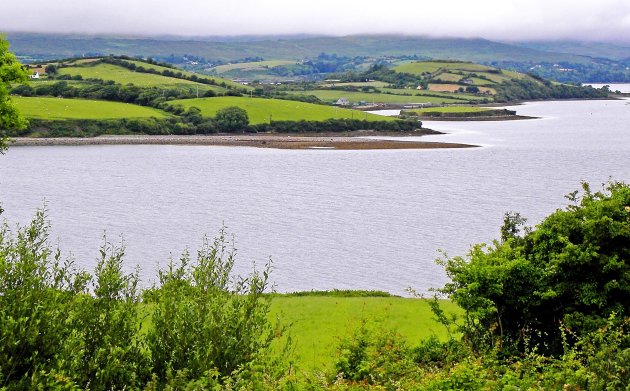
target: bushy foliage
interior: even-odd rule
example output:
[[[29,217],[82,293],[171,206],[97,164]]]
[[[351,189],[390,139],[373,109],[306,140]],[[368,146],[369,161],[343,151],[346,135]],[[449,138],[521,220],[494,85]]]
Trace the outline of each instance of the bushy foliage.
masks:
[[[493,99],[498,102],[505,102],[517,100],[559,99],[583,99],[606,98],[609,94],[602,90],[595,89],[591,87],[585,87],[562,84],[554,84],[546,80],[540,82],[524,79],[513,79],[493,86],[497,92]]]
[[[142,367],[146,371],[145,358],[138,339],[136,275],[126,275],[122,270],[122,251],[105,246],[101,250],[101,257],[94,275],[75,270],[71,262],[62,259],[59,251],[52,252],[48,244],[48,226],[45,220],[44,213],[40,211],[30,225],[18,230],[15,238],[5,223],[0,231],[0,340],[0,382],[10,389],[32,389],[37,385],[32,382],[59,380],[82,388],[88,386],[95,390],[138,386],[143,376]]]
[[[26,82],[28,73],[22,66],[17,59],[9,50],[9,45],[4,36],[0,35],[0,155],[6,151],[8,140],[3,131],[7,129],[24,129],[27,125],[27,121],[22,117],[13,104],[9,95],[9,90],[12,83],[21,83]]]
[[[125,273],[123,266],[123,250],[107,243],[103,246],[93,275],[76,269],[71,261],[63,259],[59,250],[53,251],[48,244],[49,226],[41,210],[29,225],[18,229],[14,235],[5,222],[0,228],[0,388],[4,390],[59,389],[71,390],[200,389],[222,388],[249,389],[258,383],[266,386],[285,382],[286,368],[283,358],[272,353],[269,347],[272,340],[280,335],[281,330],[273,328],[267,317],[271,296],[262,296],[268,286],[269,264],[260,273],[255,271],[245,278],[233,275],[234,251],[228,245],[223,231],[214,241],[205,241],[194,262],[185,253],[179,263],[171,262],[168,268],[160,272],[160,284],[143,294],[137,287],[138,273]]]
[[[339,357],[335,365],[338,380],[343,379],[353,383],[375,385],[382,387],[387,390],[395,390],[400,389],[401,383],[413,380],[419,371],[413,360],[410,351],[403,338],[393,330],[386,330],[364,321],[352,334],[341,341]]]
[[[246,110],[242,108],[234,106],[226,107],[218,110],[214,118],[217,125],[221,132],[231,133],[238,132],[244,132],[248,130],[249,118]]]
[[[489,246],[475,245],[466,258],[458,257],[442,260],[451,281],[442,291],[466,311],[464,330],[465,336],[475,349],[480,350],[494,346],[510,351],[534,349],[543,354],[560,354],[563,350],[563,333],[569,333],[568,343],[572,344],[576,338],[602,326],[612,312],[627,317],[630,301],[630,187],[622,183],[614,182],[608,184],[602,192],[592,192],[586,184],[580,198],[573,192],[569,197],[573,204],[548,216],[534,229],[526,230],[523,236],[518,236],[513,224],[523,220],[506,219],[506,225],[513,225],[503,230],[503,239]]]
[[[148,347],[152,354],[154,372],[161,378],[165,378],[168,372],[186,371],[187,376],[193,379],[214,372],[217,377],[225,377],[240,369],[243,365],[251,361],[267,347],[273,337],[273,331],[266,318],[269,307],[269,296],[263,295],[268,283],[270,265],[266,266],[261,274],[255,272],[244,278],[234,278],[232,271],[235,261],[233,248],[228,248],[224,231],[210,243],[206,238],[193,263],[187,253],[176,263],[171,261],[167,269],[159,271],[160,287],[150,293],[149,300],[153,307],[152,318],[153,326],[147,337]]]
[[[328,132],[332,133],[362,130],[389,131],[413,131],[422,127],[422,123],[416,120],[382,121],[373,121],[354,119],[329,119],[321,121],[274,121],[270,124],[266,123],[249,126],[253,131],[258,132],[289,133]]]

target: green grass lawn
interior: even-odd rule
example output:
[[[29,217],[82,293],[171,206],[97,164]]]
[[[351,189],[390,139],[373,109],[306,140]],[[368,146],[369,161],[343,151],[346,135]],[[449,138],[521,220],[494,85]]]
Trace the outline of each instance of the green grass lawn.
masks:
[[[44,97],[14,97],[12,98],[19,110],[25,117],[29,118],[53,120],[74,119],[109,119],[132,118],[146,118],[151,117],[162,118],[166,117],[165,113],[155,109],[124,103],[105,101],[100,101],[77,99],[68,99]]]
[[[404,90],[412,96],[378,93],[351,92],[334,90],[309,90],[298,93],[306,95],[313,95],[326,102],[334,102],[343,96],[353,102],[357,102],[364,101],[368,103],[387,103],[398,104],[421,103],[462,103],[465,99],[458,99],[460,96],[446,97],[423,96],[426,92],[411,90]],[[422,96],[416,96],[418,94]]]
[[[319,121],[334,118],[350,118],[382,121],[395,120],[391,118],[348,109],[319,105],[296,101],[241,97],[215,97],[211,98],[190,99],[170,101],[171,104],[180,104],[186,108],[197,107],[201,110],[203,116],[213,117],[219,109],[231,106],[237,106],[247,110],[251,124],[268,123],[271,117],[274,121],[290,120],[295,121],[303,120],[312,121]]]
[[[351,334],[365,319],[376,322],[386,329],[395,329],[405,338],[410,346],[416,345],[419,341],[432,335],[445,339],[447,335],[445,328],[436,322],[427,302],[420,299],[389,297],[319,297],[315,296],[301,297],[277,296],[272,299],[270,316],[274,319],[279,316],[283,323],[289,325],[289,332],[294,344],[296,360],[299,367],[305,370],[332,368],[335,360],[340,339]],[[450,313],[460,313],[460,309],[451,302],[444,301],[444,309]]]
[[[216,92],[225,92],[224,88],[216,86],[212,86],[187,80],[140,72],[135,72],[123,67],[110,64],[99,64],[94,66],[61,68],[58,72],[62,75],[81,75],[84,79],[95,78],[106,80],[110,80],[124,85],[130,83],[140,87],[161,87],[187,89],[192,89],[194,92],[198,88],[200,92],[204,92],[208,90],[213,90]]]

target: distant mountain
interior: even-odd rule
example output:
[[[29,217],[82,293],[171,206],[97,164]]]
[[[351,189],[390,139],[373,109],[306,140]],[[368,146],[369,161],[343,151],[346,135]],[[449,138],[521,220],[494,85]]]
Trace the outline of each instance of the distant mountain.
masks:
[[[615,60],[623,60],[630,59],[630,43],[626,44],[621,43],[591,42],[557,41],[559,42],[525,42],[517,43],[515,45],[532,49],[558,53],[567,53],[585,56]]]
[[[426,58],[443,59],[455,59],[487,63],[493,61],[536,62],[561,62],[581,63],[590,62],[588,58],[568,53],[560,53],[517,45],[501,43],[480,39],[433,38],[426,37],[385,35],[371,35],[336,37],[247,37],[223,37],[189,38],[165,37],[157,38],[21,33],[8,33],[8,39],[12,45],[12,50],[26,60],[38,61],[56,58],[115,54],[158,58],[192,55],[213,61],[230,61],[251,57],[279,60],[298,60],[315,57],[322,53],[351,57],[417,56]]]

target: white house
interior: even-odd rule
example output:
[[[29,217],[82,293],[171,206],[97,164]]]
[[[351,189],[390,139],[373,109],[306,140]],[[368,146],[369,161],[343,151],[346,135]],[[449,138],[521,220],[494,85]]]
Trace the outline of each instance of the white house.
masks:
[[[39,71],[35,71],[31,76],[30,74],[30,78],[33,79],[39,79],[40,77],[39,73],[37,72]]]
[[[335,105],[344,106],[348,106],[350,105],[350,101],[346,98],[342,97],[343,98],[339,98]]]

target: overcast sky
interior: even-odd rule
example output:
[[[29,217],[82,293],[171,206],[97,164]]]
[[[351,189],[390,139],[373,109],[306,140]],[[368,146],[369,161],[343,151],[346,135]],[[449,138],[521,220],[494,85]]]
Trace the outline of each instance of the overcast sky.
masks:
[[[225,0],[219,1],[203,0],[31,0],[27,1],[3,0],[0,9],[0,31],[75,32],[89,33],[198,36],[211,35],[294,34],[298,33],[336,35],[345,35],[365,33],[394,33],[457,37],[480,37],[497,40],[555,40],[559,39],[604,40],[630,42],[630,0],[383,0]]]

